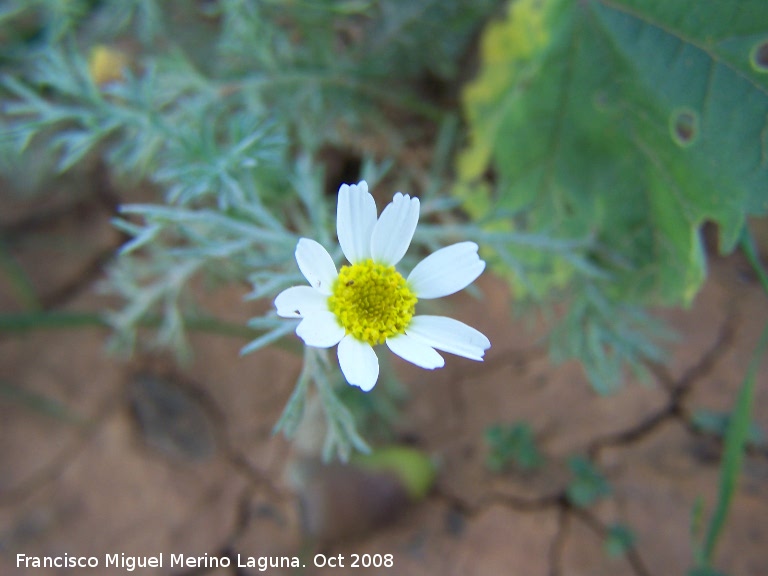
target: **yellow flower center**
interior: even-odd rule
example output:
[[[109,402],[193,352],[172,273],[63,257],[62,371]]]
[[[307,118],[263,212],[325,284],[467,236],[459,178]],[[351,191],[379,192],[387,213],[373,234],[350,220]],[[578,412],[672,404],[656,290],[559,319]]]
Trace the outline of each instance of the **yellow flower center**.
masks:
[[[376,263],[369,259],[352,265],[343,266],[333,286],[333,293],[328,300],[329,310],[335,314],[341,326],[357,339],[373,345],[384,343],[388,337],[404,333],[414,313],[417,298],[400,273],[394,267]]]

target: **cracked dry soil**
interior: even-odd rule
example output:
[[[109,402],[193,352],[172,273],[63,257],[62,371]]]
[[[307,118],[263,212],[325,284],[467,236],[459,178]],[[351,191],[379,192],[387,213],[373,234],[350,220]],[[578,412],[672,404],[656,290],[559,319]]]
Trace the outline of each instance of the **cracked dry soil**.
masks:
[[[313,546],[302,535],[296,496],[286,479],[286,469],[296,454],[291,444],[270,433],[291,391],[301,365],[295,357],[277,348],[239,358],[240,341],[197,333],[192,338],[194,361],[181,370],[158,358],[121,362],[103,353],[106,331],[95,329],[38,332],[0,339],[0,376],[5,392],[0,398],[0,575],[71,574],[81,570],[24,570],[16,567],[16,554],[78,556],[184,554],[196,556],[300,556],[307,569],[268,569],[269,574],[324,574],[360,571],[370,574],[515,574],[523,576],[639,576],[685,574],[691,563],[690,515],[698,497],[710,512],[716,497],[721,442],[693,427],[690,416],[698,409],[730,410],[759,333],[768,319],[768,303],[741,260],[713,258],[708,283],[690,310],[661,313],[680,334],[667,365],[654,367],[648,383],[630,382],[614,397],[596,397],[576,363],[552,366],[539,340],[542,328],[510,318],[508,290],[488,273],[480,282],[482,302],[463,294],[449,298],[450,315],[469,321],[488,335],[493,344],[483,365],[449,356],[446,369],[432,373],[396,364],[410,397],[396,433],[435,457],[440,466],[435,488],[424,501],[410,506],[392,523],[349,539]],[[94,195],[40,216],[37,204],[0,212],[10,251],[28,273],[48,310],[100,310],[107,302],[95,292],[104,259],[121,241],[107,223],[113,204]],[[717,551],[717,567],[733,576],[768,575],[768,454],[761,448],[748,453],[727,528]],[[490,473],[485,466],[484,429],[491,424],[527,421],[533,428],[547,463],[535,473]],[[569,477],[566,459],[575,453],[589,457],[607,476],[613,493],[588,509],[574,508],[564,496]],[[317,551],[330,555],[393,554],[394,567],[337,570],[312,566]],[[254,314],[253,304],[241,302],[245,287],[230,287],[211,294],[207,301],[224,318],[240,323]],[[611,558],[603,548],[606,531],[617,522],[632,528],[636,545],[623,557]],[[165,569],[132,573],[227,576],[265,573],[253,568]],[[765,360],[758,375],[754,420],[768,430],[768,385]],[[7,285],[0,284],[0,302],[4,310],[19,309]],[[127,572],[106,568],[82,570],[93,575]]]

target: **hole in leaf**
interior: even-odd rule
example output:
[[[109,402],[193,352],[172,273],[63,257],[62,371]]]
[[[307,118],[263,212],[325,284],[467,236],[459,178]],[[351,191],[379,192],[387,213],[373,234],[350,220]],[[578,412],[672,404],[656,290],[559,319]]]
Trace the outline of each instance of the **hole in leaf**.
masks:
[[[675,110],[671,117],[670,125],[671,135],[673,139],[679,146],[684,147],[690,146],[698,138],[699,132],[699,117],[697,113],[692,110],[687,108]]]
[[[752,66],[757,72],[768,73],[768,38],[754,47],[751,53],[750,58]]]

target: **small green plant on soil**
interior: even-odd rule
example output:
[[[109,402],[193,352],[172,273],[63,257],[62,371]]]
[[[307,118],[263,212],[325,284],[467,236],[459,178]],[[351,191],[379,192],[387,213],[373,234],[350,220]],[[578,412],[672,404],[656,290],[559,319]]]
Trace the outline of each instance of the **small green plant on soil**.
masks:
[[[486,462],[489,469],[495,472],[501,472],[512,466],[521,471],[534,471],[543,464],[543,457],[537,447],[533,431],[529,424],[520,422],[510,425],[495,424],[487,428],[485,432],[485,440],[488,446],[489,453]]]
[[[634,532],[627,526],[623,524],[614,524],[609,526],[604,541],[604,548],[607,555],[612,558],[617,558],[622,556],[633,547],[636,539]]]
[[[572,475],[572,479],[567,488],[566,493],[569,502],[578,507],[587,507],[593,504],[600,499],[609,496],[612,492],[610,485],[606,478],[594,464],[589,459],[579,456],[574,456],[568,459],[568,464]]]

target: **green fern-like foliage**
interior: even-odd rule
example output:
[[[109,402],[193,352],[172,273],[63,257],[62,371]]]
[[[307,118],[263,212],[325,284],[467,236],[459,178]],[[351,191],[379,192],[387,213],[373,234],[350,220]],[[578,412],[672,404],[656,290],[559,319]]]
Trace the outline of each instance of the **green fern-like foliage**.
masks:
[[[490,0],[469,4],[460,1],[294,0],[219,0],[211,3],[180,0],[9,0],[0,6],[0,100],[0,165],[9,172],[33,165],[35,174],[50,176],[99,163],[128,194],[138,183],[145,192],[141,204],[122,205],[114,223],[129,239],[109,268],[106,289],[120,298],[122,304],[102,317],[113,329],[112,348],[126,354],[144,346],[168,348],[185,358],[189,326],[209,320],[196,297],[200,279],[253,285],[250,298],[273,298],[282,288],[303,282],[292,256],[299,236],[313,237],[330,247],[334,232],[333,201],[327,197],[320,153],[328,144],[342,144],[364,158],[361,175],[373,186],[386,166],[392,166],[400,147],[431,132],[447,113],[423,97],[420,77],[430,74],[446,81],[458,73],[457,61],[493,7]],[[334,392],[340,382],[328,360],[311,356],[278,428],[290,434],[299,416],[310,383],[317,389],[330,427],[325,453],[347,456],[352,448],[365,450],[352,415]],[[249,322],[254,338],[242,352],[256,351],[294,332],[294,324],[268,312]],[[362,140],[388,143],[376,160],[363,154]],[[455,204],[430,202],[424,205],[433,215],[448,214]],[[432,248],[456,237],[447,237],[417,241]],[[403,189],[414,191],[405,173]],[[441,152],[444,167],[450,145]]]

